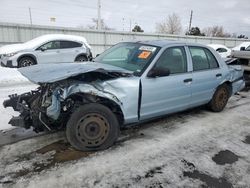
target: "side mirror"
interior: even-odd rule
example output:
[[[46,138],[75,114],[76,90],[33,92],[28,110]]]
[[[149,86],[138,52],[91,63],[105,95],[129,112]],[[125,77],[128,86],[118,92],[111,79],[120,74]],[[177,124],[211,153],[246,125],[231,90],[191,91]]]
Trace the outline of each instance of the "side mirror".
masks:
[[[169,76],[170,74],[170,70],[167,68],[155,68],[151,69],[148,73],[147,77],[152,78],[160,77]]]
[[[43,51],[47,50],[47,48],[43,46],[43,47],[40,48],[42,52]]]
[[[241,51],[245,51],[246,48],[245,47],[241,47],[240,50]]]
[[[96,54],[96,58],[97,57],[101,54]]]

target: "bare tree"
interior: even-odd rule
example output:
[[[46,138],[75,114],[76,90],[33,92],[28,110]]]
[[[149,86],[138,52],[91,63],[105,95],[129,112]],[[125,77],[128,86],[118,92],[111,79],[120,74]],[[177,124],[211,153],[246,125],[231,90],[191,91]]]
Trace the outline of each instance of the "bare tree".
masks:
[[[92,25],[88,25],[87,28],[90,29],[97,29],[98,27],[98,19],[94,18],[92,18],[93,25],[92,23]],[[114,30],[114,29],[107,26],[103,19],[101,19],[101,29],[104,30]]]
[[[175,34],[180,34],[182,30],[181,20],[179,16],[177,14],[173,13],[174,14],[170,15],[164,20],[160,23],[156,23],[156,31],[160,33]]]
[[[224,31],[224,30],[223,26],[211,26],[213,27],[208,27],[203,29],[203,34],[204,32],[206,36],[213,37],[231,37],[231,34]]]

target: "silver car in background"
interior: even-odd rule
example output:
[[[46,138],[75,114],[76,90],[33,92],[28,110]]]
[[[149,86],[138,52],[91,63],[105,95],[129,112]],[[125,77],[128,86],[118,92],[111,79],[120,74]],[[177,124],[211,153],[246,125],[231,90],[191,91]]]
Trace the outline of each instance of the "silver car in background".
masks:
[[[49,35],[44,35],[36,38],[27,42],[21,44],[17,44],[7,45],[0,48],[0,58],[1,66],[6,67],[24,67],[37,64],[65,63],[67,62],[82,61],[87,61],[92,59],[91,47],[90,46],[84,37],[71,35],[57,34],[47,34]]]

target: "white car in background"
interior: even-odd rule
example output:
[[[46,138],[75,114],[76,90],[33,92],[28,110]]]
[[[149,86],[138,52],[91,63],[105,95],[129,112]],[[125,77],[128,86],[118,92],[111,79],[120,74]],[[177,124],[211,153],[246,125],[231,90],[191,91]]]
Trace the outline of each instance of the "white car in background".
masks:
[[[225,45],[219,44],[208,44],[208,46],[212,48],[219,53],[222,58],[225,58],[230,57],[231,53],[231,49],[227,48]]]
[[[250,46],[250,42],[244,42],[242,43],[237,46],[233,48],[232,47],[232,51],[241,51],[244,47],[245,49],[248,48]]]
[[[65,63],[77,61],[81,62],[82,61],[87,61],[92,59],[91,48],[84,37],[76,36],[72,35],[56,34],[47,34],[49,35],[44,35],[36,38],[27,42],[21,44],[17,44],[7,45],[0,48],[0,58],[1,66],[6,67],[23,67],[38,64],[42,64],[47,63],[45,64],[56,63]]]

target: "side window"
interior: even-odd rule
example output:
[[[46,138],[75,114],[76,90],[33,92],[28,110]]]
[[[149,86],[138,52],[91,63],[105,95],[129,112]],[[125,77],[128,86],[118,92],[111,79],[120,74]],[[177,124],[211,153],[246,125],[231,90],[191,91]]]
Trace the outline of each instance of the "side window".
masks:
[[[250,51],[250,46],[249,46],[244,50],[249,51]]]
[[[214,56],[208,49],[200,47],[189,47],[192,58],[193,68],[194,71],[204,70],[209,69],[216,68],[218,67],[218,63]]]
[[[58,41],[52,41],[50,42],[49,42],[39,47],[38,50],[41,50],[42,48],[47,50],[58,49],[60,48],[60,42]]]
[[[210,69],[217,68],[219,67],[218,63],[216,59],[212,53],[207,49],[204,49],[206,53],[208,60],[210,68]]]
[[[60,41],[60,45],[62,49],[68,48],[72,48],[81,47],[82,45],[82,44],[77,42],[71,41]]]
[[[216,51],[220,53],[227,52],[227,49],[223,48],[218,48]]]
[[[162,54],[156,63],[155,67],[160,68],[167,68],[170,70],[170,74],[184,73],[187,72],[187,62],[186,53],[184,47],[173,47],[166,49]]]

